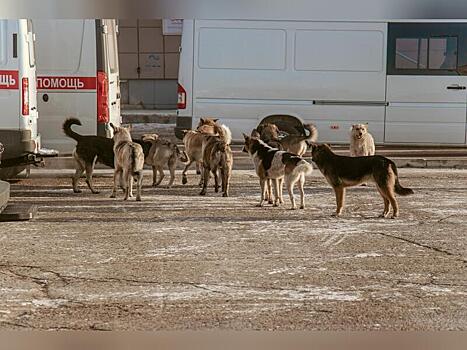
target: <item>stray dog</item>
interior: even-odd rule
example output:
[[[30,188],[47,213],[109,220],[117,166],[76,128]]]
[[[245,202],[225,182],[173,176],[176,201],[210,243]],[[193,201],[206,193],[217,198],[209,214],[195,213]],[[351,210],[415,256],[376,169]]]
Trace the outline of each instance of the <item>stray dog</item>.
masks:
[[[255,129],[260,135],[260,139],[269,145],[280,150],[283,150],[300,156],[304,155],[311,143],[316,143],[318,136],[318,129],[312,124],[303,124],[304,128],[309,131],[309,136],[296,135],[290,134],[280,139],[281,132],[275,124],[267,123],[265,124],[261,124]]]
[[[168,166],[170,173],[170,180],[167,187],[171,188],[175,179],[175,172],[177,161],[178,160],[185,163],[189,160],[185,152],[180,150],[177,145],[168,140],[162,139],[156,134],[146,134],[142,136],[142,141],[150,143],[151,147],[145,159],[145,164],[152,165],[153,175],[153,181],[152,186],[157,187],[162,181],[165,175],[163,170],[164,164]],[[159,180],[157,180],[157,172],[159,172]]]
[[[229,128],[224,125],[222,125],[220,129],[216,129],[218,136],[205,135],[203,141],[202,150],[203,157],[202,161],[203,169],[203,186],[200,195],[205,195],[207,191],[207,187],[211,171],[215,181],[215,192],[218,193],[219,187],[218,172],[220,172],[222,187],[223,197],[229,197],[229,190],[230,178],[232,173],[233,159],[232,151],[230,146],[231,140],[231,133]]]
[[[111,198],[116,198],[117,187],[117,183],[119,183],[123,189],[125,194],[124,200],[126,200],[133,195],[132,194],[133,178],[135,178],[137,182],[137,191],[136,200],[141,202],[141,192],[143,176],[144,159],[144,154],[142,146],[132,141],[129,128],[116,127],[110,122],[110,126],[114,129],[114,134],[113,138],[114,142],[114,180],[114,184]]]
[[[200,120],[196,130],[190,130],[186,131],[183,138],[183,142],[185,147],[185,151],[187,155],[189,160],[182,173],[182,184],[188,183],[186,173],[193,162],[196,162],[197,168],[202,168],[201,164],[203,156],[203,148],[202,150],[204,135],[215,135],[219,133],[221,126],[217,123],[218,119],[206,118],[200,118]],[[203,171],[201,171],[200,187],[203,183]]]
[[[368,131],[368,124],[354,124],[351,129],[350,146],[350,154],[352,157],[369,156],[373,156],[375,153],[375,147],[374,140],[372,136]]]
[[[88,186],[93,194],[98,194],[99,192],[93,188],[92,176],[94,168],[96,162],[98,162],[112,168],[114,167],[114,151],[113,149],[114,143],[113,139],[105,137],[93,135],[81,135],[75,132],[71,128],[72,125],[82,125],[78,119],[74,118],[68,118],[63,125],[63,132],[69,137],[77,141],[77,144],[72,154],[75,161],[76,170],[72,180],[73,192],[78,193],[82,192],[78,187],[79,180],[85,171],[86,173],[86,182]],[[143,148],[144,154],[147,155],[151,145],[136,139],[135,142],[140,144]]]
[[[282,187],[280,180],[284,178],[292,206],[291,209],[296,209],[296,206],[293,191],[294,184],[298,182],[301,198],[300,205],[300,209],[305,209],[304,190],[305,175],[311,173],[313,169],[311,165],[302,158],[289,152],[279,150],[270,146],[263,141],[259,139],[243,134],[245,141],[243,151],[248,153],[253,160],[255,165],[256,172],[260,179],[261,193],[261,199],[258,206],[262,206],[266,198],[266,184],[270,186],[269,179],[273,180],[275,196],[274,206],[278,206],[282,199]],[[271,193],[270,187],[268,192]]]
[[[112,139],[100,136],[90,135],[81,135],[75,132],[71,128],[72,125],[82,125],[78,119],[74,118],[68,118],[63,125],[63,132],[69,137],[77,141],[77,144],[72,154],[76,165],[76,171],[72,179],[73,190],[76,194],[81,192],[78,187],[78,183],[81,176],[86,172],[86,183],[93,194],[98,194],[99,192],[93,188],[92,178],[93,170],[96,162],[99,162],[109,167],[114,167],[114,155],[113,148],[114,142]]]
[[[394,162],[385,157],[377,155],[362,157],[352,157],[336,155],[326,143],[321,145],[312,145],[312,158],[328,182],[333,188],[336,196],[337,208],[335,216],[340,216],[344,207],[346,187],[355,186],[369,180],[374,181],[384,201],[384,211],[380,217],[387,217],[389,213],[389,204],[391,204],[393,211],[392,219],[399,216],[399,209],[395,193],[404,196],[410,195],[414,193],[412,189],[402,187],[399,182],[397,167]]]

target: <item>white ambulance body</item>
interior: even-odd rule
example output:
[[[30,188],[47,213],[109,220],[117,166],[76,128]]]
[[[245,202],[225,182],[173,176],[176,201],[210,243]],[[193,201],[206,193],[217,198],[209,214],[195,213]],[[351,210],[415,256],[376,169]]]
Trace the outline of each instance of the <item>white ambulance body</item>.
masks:
[[[231,128],[234,140],[242,141],[242,132],[248,133],[266,118],[293,123],[312,122],[318,127],[320,142],[349,143],[349,127],[355,123],[368,123],[377,144],[408,144],[465,145],[467,125],[467,21],[432,21],[418,22],[396,21],[359,22],[240,20],[184,20],[179,71],[179,103],[176,133],[179,137],[183,129],[192,128],[202,116],[216,117]]]
[[[65,119],[71,117],[77,118],[83,123],[83,127],[76,127],[76,131],[82,134],[94,135],[111,136],[110,122],[119,125],[121,120],[120,109],[120,89],[119,85],[117,41],[116,34],[117,29],[115,20],[96,20],[92,19],[62,20],[33,20],[34,30],[36,34],[38,106],[40,116],[39,121],[39,129],[44,147],[48,147],[59,150],[61,154],[69,154],[75,146],[75,141],[65,136],[62,130],[62,125]]]
[[[4,147],[0,172],[0,178],[14,176],[23,169],[26,164],[35,163],[35,156],[41,148],[41,143],[37,128],[38,114],[36,96],[36,68],[34,46],[34,36],[30,20],[22,19],[11,20],[1,19],[0,24],[0,104],[1,108],[0,119],[0,142]]]

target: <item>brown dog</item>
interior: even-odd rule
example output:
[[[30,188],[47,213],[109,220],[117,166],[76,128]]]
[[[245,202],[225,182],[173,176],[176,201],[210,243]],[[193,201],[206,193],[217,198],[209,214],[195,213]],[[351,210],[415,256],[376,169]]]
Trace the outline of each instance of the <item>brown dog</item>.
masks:
[[[312,145],[312,146],[312,158],[328,182],[333,187],[336,197],[337,205],[336,216],[341,215],[344,207],[346,187],[356,186],[366,181],[374,181],[384,201],[384,210],[381,217],[387,217],[389,213],[389,204],[391,204],[393,211],[392,219],[398,217],[399,213],[399,209],[395,193],[404,196],[410,195],[414,193],[412,189],[402,187],[399,182],[397,168],[394,162],[387,158],[377,155],[373,156],[357,157],[340,156],[335,154],[327,144],[318,145]]]
[[[296,135],[290,134],[282,138],[279,137],[281,132],[275,124],[267,123],[265,124],[260,124],[256,129],[260,135],[260,139],[262,140],[272,147],[302,156],[305,154],[310,144],[316,142],[318,137],[318,129],[312,124],[303,124],[304,128],[309,131],[309,136]]]
[[[198,168],[202,168],[201,164],[202,162],[203,154],[202,150],[204,135],[218,135],[222,126],[217,123],[218,119],[208,118],[200,118],[200,120],[196,130],[192,130],[186,131],[184,136],[183,141],[185,147],[185,151],[188,157],[188,162],[185,167],[182,173],[182,184],[188,183],[186,173],[193,162],[196,162]],[[203,182],[202,173],[201,171],[200,187]]]
[[[185,163],[188,159],[184,151],[180,151],[177,145],[168,140],[162,139],[156,134],[143,134],[142,141],[151,143],[151,147],[145,159],[145,164],[150,165],[153,171],[153,181],[152,186],[157,187],[162,181],[165,175],[163,170],[163,166],[167,165],[170,173],[170,179],[167,187],[171,188],[175,179],[175,172],[177,161],[178,160]],[[159,173],[159,180],[157,180],[157,173]]]
[[[203,143],[203,158],[202,162],[203,168],[203,187],[199,195],[206,195],[208,183],[211,172],[213,174],[215,182],[215,192],[218,192],[219,188],[219,184],[218,173],[220,173],[221,178],[223,197],[229,197],[229,188],[231,173],[232,173],[233,159],[232,151],[230,147],[231,136],[230,131],[227,127],[223,125],[218,136],[211,136],[205,135]]]

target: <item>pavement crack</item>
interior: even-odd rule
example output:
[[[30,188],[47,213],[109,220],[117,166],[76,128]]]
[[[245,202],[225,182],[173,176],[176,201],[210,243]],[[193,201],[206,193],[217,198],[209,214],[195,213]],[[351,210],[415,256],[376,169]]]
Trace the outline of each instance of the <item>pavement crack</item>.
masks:
[[[463,258],[463,257],[443,249],[431,246],[426,244],[420,243],[410,239],[381,232],[375,232],[375,234],[381,235],[390,238],[399,240],[427,249],[433,250],[433,251],[447,255],[461,261],[465,264],[467,264],[467,259]]]

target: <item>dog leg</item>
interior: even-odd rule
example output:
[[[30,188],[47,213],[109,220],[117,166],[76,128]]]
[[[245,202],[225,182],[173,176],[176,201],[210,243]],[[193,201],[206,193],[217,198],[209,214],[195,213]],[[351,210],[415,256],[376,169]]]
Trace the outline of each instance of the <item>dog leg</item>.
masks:
[[[142,184],[143,182],[143,171],[140,171],[137,176],[137,190],[136,201],[141,201]]]
[[[93,188],[92,179],[93,170],[95,165],[96,159],[97,161],[97,155],[94,159],[92,164],[87,164],[86,167],[86,182],[89,188],[93,194],[97,194],[100,192]]]
[[[129,186],[132,185],[132,177],[129,173],[128,170],[123,170],[122,172],[123,184],[124,196],[124,200],[126,200],[129,198],[130,190]]]
[[[337,206],[335,216],[338,217],[341,215],[345,204],[345,188],[342,186],[337,186],[339,187],[334,187],[334,189],[336,197]]]
[[[187,184],[188,180],[187,182],[187,177],[186,173],[188,170],[188,169],[193,162],[194,161],[190,159],[190,160],[186,166],[185,167],[182,173],[182,184]]]
[[[157,182],[157,170],[156,166],[152,165],[153,177],[153,179],[152,186],[155,187]]]
[[[201,166],[199,162],[197,162],[195,163],[196,173],[197,175],[201,175],[202,173],[202,171]]]
[[[159,174],[159,180],[154,184],[154,188],[155,187],[159,186],[165,176],[163,169],[163,167],[159,165],[159,166],[156,167],[156,170]]]
[[[273,194],[272,189],[272,179],[267,179],[267,194],[268,204],[273,204],[274,202]]]
[[[169,160],[168,164],[170,175],[170,179],[167,188],[171,188],[174,182],[175,178],[175,174],[176,164],[177,159],[178,158],[174,157],[170,159]]]
[[[284,179],[282,176],[279,180],[279,193],[280,197],[279,198],[280,204],[284,204],[283,193],[283,189]]]
[[[214,177],[215,184],[214,185],[215,193],[218,193],[219,191],[220,186],[219,185],[219,180],[218,171],[216,167],[212,172]]]
[[[257,207],[261,207],[263,206],[263,202],[266,200],[267,192],[266,194],[267,188],[266,184],[267,180],[267,179],[260,178],[261,196],[261,198],[259,204],[257,204]]]
[[[302,173],[300,176],[298,181],[300,194],[300,201],[301,199],[300,209],[305,209],[305,196],[304,191],[305,175]]]
[[[228,194],[229,188],[229,170],[224,167],[223,166],[220,170],[221,174],[222,186],[223,197],[227,197],[230,195]]]
[[[393,209],[393,214],[391,218],[394,219],[398,217],[399,215],[399,208],[398,203],[395,196],[394,192],[391,188],[388,192],[388,194],[389,200]]]
[[[274,190],[274,202],[273,206],[275,207],[279,206],[280,202],[279,185],[279,179],[275,179],[273,180]]]
[[[382,218],[386,218],[389,214],[389,206],[390,202],[386,195],[386,194],[383,188],[382,188],[378,185],[377,184],[377,188],[379,192],[383,199],[384,203],[384,208],[383,213],[378,217]]]
[[[201,187],[203,186],[204,182],[204,180],[206,172],[204,170],[203,172],[204,167],[203,163],[201,163],[202,167],[201,169],[202,169],[201,175],[200,176],[200,180],[198,186]],[[208,170],[208,182],[209,180],[209,176],[210,178],[209,172]]]
[[[85,170],[85,165],[84,161],[80,159],[76,152],[76,148],[73,152],[73,156],[75,161],[76,169],[75,173],[72,179],[72,185],[74,194],[75,193],[80,193],[82,192],[78,187],[79,180],[83,174]]]
[[[210,175],[209,176],[210,170],[206,167],[204,167],[203,175],[203,182],[202,189],[200,193],[200,195],[206,195],[207,191],[207,188]]]
[[[110,198],[116,198],[117,190],[117,183],[122,184],[121,181],[121,172],[120,170],[116,168],[114,172],[114,181],[113,190],[111,195]]]
[[[291,203],[291,210],[293,210],[297,209],[296,206],[296,205],[293,192],[293,188],[294,182],[292,178],[291,180],[291,177],[286,175],[285,180],[286,185]]]

